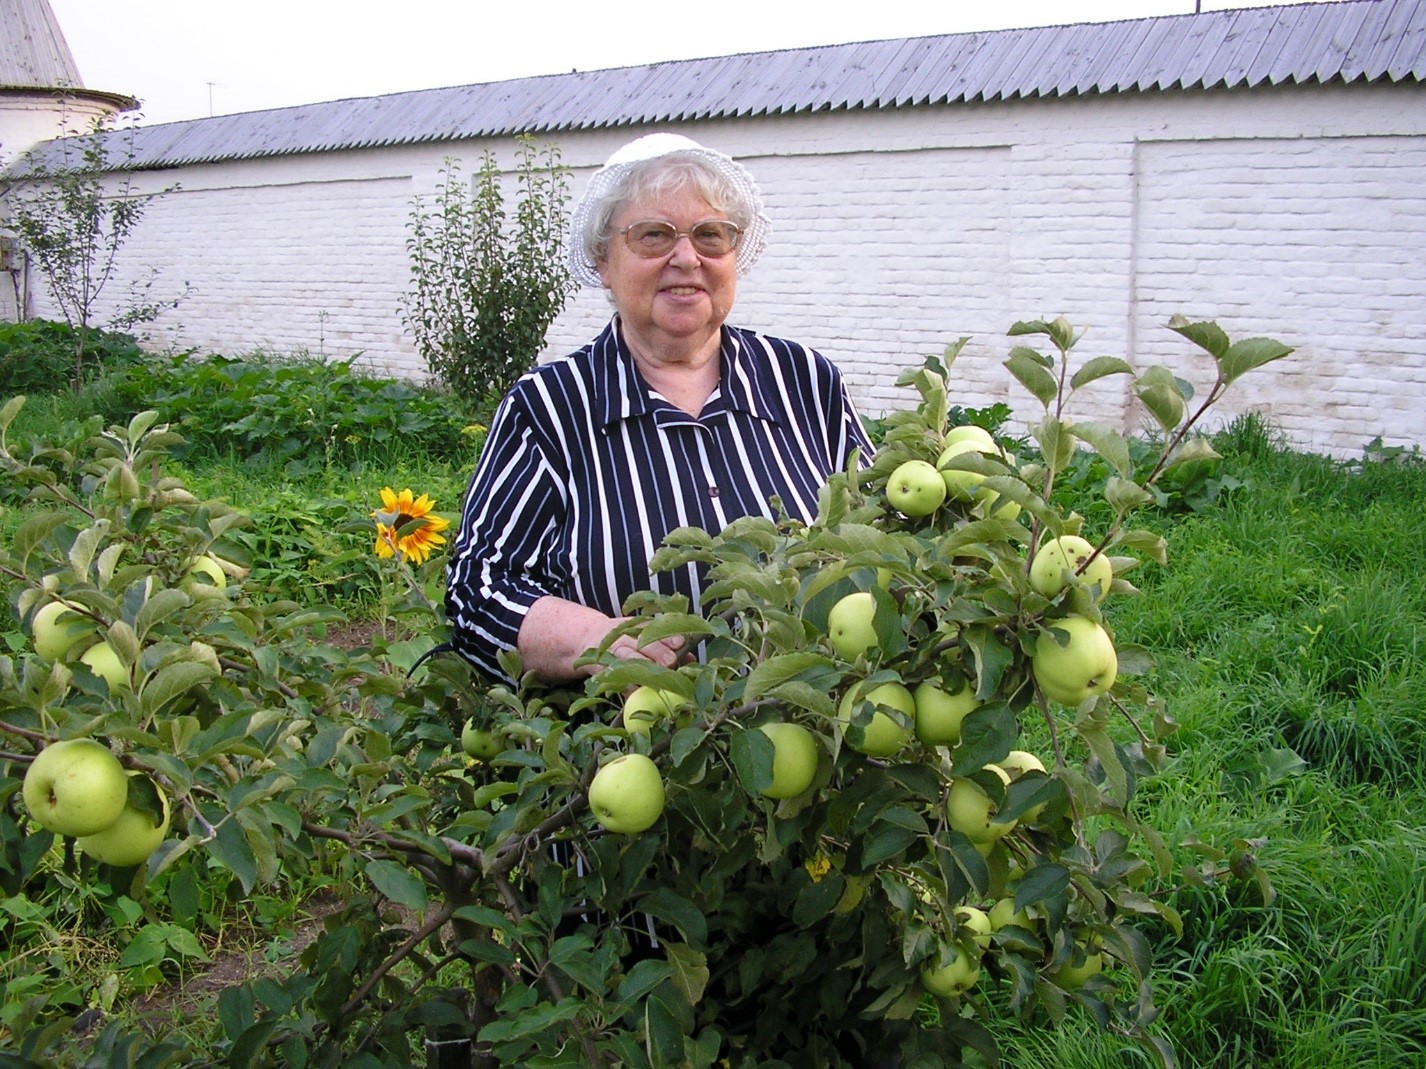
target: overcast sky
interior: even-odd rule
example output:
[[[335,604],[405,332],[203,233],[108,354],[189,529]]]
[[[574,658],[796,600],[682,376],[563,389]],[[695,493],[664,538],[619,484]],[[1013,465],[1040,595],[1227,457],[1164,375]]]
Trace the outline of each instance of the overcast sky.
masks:
[[[49,0],[87,88],[139,97],[145,124],[391,92],[781,48],[981,30],[1193,13],[1195,0],[924,0],[917,2],[726,0],[694,7],[642,0],[402,0],[371,5],[340,0]],[[1202,11],[1269,5],[1274,0],[1201,0]]]

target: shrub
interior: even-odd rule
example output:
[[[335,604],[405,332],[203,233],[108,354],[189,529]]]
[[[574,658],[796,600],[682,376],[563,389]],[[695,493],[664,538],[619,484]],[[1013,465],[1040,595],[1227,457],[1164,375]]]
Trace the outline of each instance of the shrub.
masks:
[[[420,196],[414,201],[407,247],[411,262],[411,287],[401,312],[432,374],[452,390],[490,410],[518,376],[532,366],[543,347],[548,328],[574,289],[564,258],[568,169],[559,163],[558,150],[552,145],[539,152],[530,137],[521,137],[516,174],[518,189],[513,219],[508,224],[499,168],[492,153],[486,152],[472,185],[461,177],[458,161],[448,159],[442,172],[444,182],[430,206]]]
[[[78,330],[60,322],[38,319],[20,323],[0,323],[0,396],[19,394],[49,394],[61,392],[70,387],[75,352],[78,348]],[[86,381],[93,381],[99,374],[142,361],[143,353],[132,335],[89,328],[82,348],[89,358],[84,367]]]
[[[150,406],[184,436],[191,452],[234,456],[281,465],[291,472],[309,471],[329,463],[349,463],[376,455],[387,457],[417,451],[432,459],[452,459],[474,454],[471,421],[467,408],[450,394],[397,380],[363,375],[349,361],[329,363],[310,357],[278,359],[258,355],[242,358],[215,356],[201,361],[181,356],[146,362],[111,380],[105,420],[120,421]]]

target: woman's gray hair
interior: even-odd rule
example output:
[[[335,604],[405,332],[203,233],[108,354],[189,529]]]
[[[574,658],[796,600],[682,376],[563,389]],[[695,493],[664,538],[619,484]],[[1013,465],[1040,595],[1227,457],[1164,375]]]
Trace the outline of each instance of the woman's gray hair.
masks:
[[[579,283],[597,288],[604,285],[596,265],[606,255],[614,218],[625,205],[692,188],[716,211],[723,213],[743,230],[736,252],[736,269],[741,276],[754,265],[765,247],[769,226],[759,189],[745,169],[729,157],[680,135],[655,134],[642,137],[618,150],[591,179],[573,213],[568,248],[570,272]]]

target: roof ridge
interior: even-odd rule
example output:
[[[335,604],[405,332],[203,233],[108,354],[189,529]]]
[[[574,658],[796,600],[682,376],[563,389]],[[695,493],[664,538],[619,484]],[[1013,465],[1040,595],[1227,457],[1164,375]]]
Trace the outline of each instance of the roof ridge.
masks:
[[[1426,80],[1426,0],[1337,0],[1099,22],[894,38],[648,63],[362,97],[139,127],[130,158],[134,167],[164,167],[219,160],[440,141],[822,110],[879,108],[1108,93],[1184,91],[1344,80]],[[834,51],[842,62],[819,62]]]

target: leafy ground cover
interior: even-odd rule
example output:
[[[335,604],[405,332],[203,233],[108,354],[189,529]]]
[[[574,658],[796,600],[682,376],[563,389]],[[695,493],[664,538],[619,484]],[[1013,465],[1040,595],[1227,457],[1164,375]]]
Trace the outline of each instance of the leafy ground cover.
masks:
[[[1261,870],[1271,885],[1184,886],[1170,894],[1183,934],[1159,931],[1153,945],[1154,1027],[1186,1066],[1357,1067],[1411,1064],[1426,1051],[1426,837],[1418,820],[1426,794],[1420,710],[1426,697],[1426,597],[1414,565],[1426,554],[1419,509],[1426,498],[1426,467],[1409,456],[1345,463],[1283,450],[1263,425],[1246,419],[1216,438],[1223,459],[1178,472],[1148,524],[1168,539],[1170,568],[1146,564],[1132,575],[1145,597],[1115,597],[1108,611],[1120,641],[1142,643],[1156,655],[1150,686],[1178,726],[1166,765],[1139,783],[1140,817],[1159,828],[1191,827],[1202,842],[1233,845],[1228,856],[1181,859]],[[6,874],[0,1001],[0,1051],[45,1009],[92,1014],[65,1047],[77,1061],[103,1023],[116,1020],[215,1059],[243,1036],[242,988],[193,982],[227,973],[239,953],[253,975],[294,962],[328,903],[365,893],[335,840],[274,882],[245,882],[214,866],[206,879],[181,874],[112,886],[88,869],[58,869],[41,884]],[[374,556],[372,515],[381,488],[411,486],[453,516],[474,453],[422,455],[419,432],[392,446],[333,454],[329,429],[297,420],[261,436],[285,441],[316,433],[310,448],[268,451],[256,468],[230,443],[183,453],[177,470],[199,499],[223,498],[251,521],[219,534],[254,598],[319,610],[320,663],[334,667],[353,633],[362,669],[373,646],[398,666],[412,600]],[[1116,1067],[1135,1057],[1119,1035],[1098,1031],[1088,1013],[1069,1013],[1054,1030],[1020,1028],[1009,1018],[988,1018],[1007,1066]],[[83,414],[81,397],[32,414],[23,432],[56,431]],[[1092,517],[1098,500],[1082,492],[1095,476],[1088,459],[1060,485],[1064,502]],[[23,524],[26,508],[10,495],[0,525],[8,540]],[[0,626],[0,639],[14,653],[29,641],[12,614]],[[416,584],[427,598],[439,592],[439,555]],[[112,1042],[98,1064],[123,1064]],[[428,756],[454,739],[426,738]],[[390,937],[374,917],[362,931]],[[194,390],[195,426],[205,422]]]

